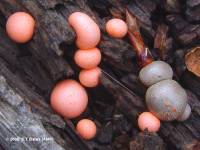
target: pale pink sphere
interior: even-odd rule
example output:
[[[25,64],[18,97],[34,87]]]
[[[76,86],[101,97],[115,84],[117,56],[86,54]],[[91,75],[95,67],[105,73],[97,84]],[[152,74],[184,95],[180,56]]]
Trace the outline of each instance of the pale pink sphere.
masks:
[[[83,113],[87,106],[88,102],[88,98],[87,94],[85,90],[78,82],[74,80],[69,79],[60,82],[55,86],[51,94],[51,105],[52,107],[56,112],[64,117],[69,119],[77,117],[82,113]]]
[[[152,113],[148,112],[143,112],[143,113],[139,115],[138,121],[138,125],[141,130],[144,131],[146,129],[150,132],[157,132],[160,128],[160,120],[155,117]]]
[[[95,137],[97,129],[97,128],[94,122],[88,119],[83,119],[79,121],[76,127],[76,130],[77,132],[83,139],[88,140],[89,140]]]
[[[95,67],[98,66],[101,61],[101,53],[99,49],[97,48],[91,48],[93,49],[83,50],[77,50],[74,56],[75,63],[80,67],[84,69],[90,69]]]
[[[128,30],[127,24],[122,20],[120,19],[113,19],[109,20],[106,24],[106,30],[108,34],[112,37],[117,38],[122,38],[127,34]]]
[[[9,17],[6,24],[6,30],[9,37],[14,41],[20,43],[24,43],[29,41],[32,37],[34,32],[35,22],[35,21],[31,15],[25,12],[17,12],[9,16]]]
[[[73,27],[77,35],[77,39],[76,43],[79,48],[82,49],[90,49],[94,47],[99,43],[100,39],[100,30],[98,26],[91,17],[84,13],[80,12],[75,12],[71,14],[68,19],[69,24]]]
[[[86,87],[96,87],[99,83],[101,73],[101,69],[99,67],[95,67],[95,68],[87,70],[82,70],[79,75],[79,79],[82,85]]]

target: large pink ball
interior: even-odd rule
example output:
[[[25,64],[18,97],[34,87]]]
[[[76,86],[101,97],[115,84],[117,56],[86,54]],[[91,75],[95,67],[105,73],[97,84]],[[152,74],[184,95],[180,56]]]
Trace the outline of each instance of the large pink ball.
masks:
[[[62,81],[55,86],[52,92],[51,97],[51,105],[52,107],[56,112],[64,117],[69,119],[77,117],[82,113],[83,113],[87,106],[88,102],[88,98],[87,94],[85,90],[77,81],[68,79],[70,80],[66,80]]]

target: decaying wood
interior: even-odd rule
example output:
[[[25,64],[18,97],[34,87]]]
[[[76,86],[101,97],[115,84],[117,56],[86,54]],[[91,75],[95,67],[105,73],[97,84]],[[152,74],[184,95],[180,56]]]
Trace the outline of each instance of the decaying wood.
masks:
[[[150,150],[154,149],[155,150],[165,150],[165,147],[161,138],[155,134],[151,134],[147,133],[143,132],[145,133],[140,133],[136,139],[136,140],[131,142],[130,145],[130,150],[142,150],[140,149]]]
[[[182,81],[185,86],[199,96],[200,96],[200,91],[198,90],[200,87],[200,85],[199,81],[200,81],[199,77],[196,76],[192,73],[188,71],[187,71],[185,72],[184,72],[181,78]]]
[[[191,24],[185,20],[184,19],[181,15],[177,14],[172,14],[167,16],[167,19],[169,23],[172,27],[173,35],[174,33],[174,38],[183,45],[187,45],[191,43],[198,43],[198,42],[200,38],[200,25],[198,24]]]
[[[151,13],[155,10],[156,6],[156,3],[151,0],[149,1],[142,1],[136,0],[135,2],[133,1],[128,7],[128,8],[130,11],[130,13],[132,13],[136,15],[136,17],[139,21],[138,20],[139,25],[143,27],[144,30],[145,28],[145,32],[149,34],[149,36],[154,36],[155,32],[152,27],[152,22],[150,21]]]
[[[52,148],[53,149],[57,149],[62,150],[63,148],[57,144],[50,134],[45,130],[40,120],[35,117],[33,113],[32,114],[30,110],[31,108],[26,104],[24,99],[14,91],[14,89],[9,85],[8,84],[6,80],[3,76],[0,76],[0,91],[1,99],[0,110],[1,114],[0,121],[1,136],[0,134],[1,140],[1,145],[6,149],[42,149],[42,147],[44,147],[48,149]],[[33,142],[34,138],[36,138],[37,142]],[[43,138],[47,138],[46,142]]]
[[[200,1],[198,0],[187,0],[186,2],[187,6],[186,15],[189,21],[195,21],[193,22],[197,21],[200,21]]]
[[[179,9],[181,9],[180,6],[181,1],[177,0],[166,0],[164,4],[164,6],[166,10],[166,11],[172,13],[170,12],[180,13],[181,10]]]
[[[187,46],[198,44],[200,33],[199,19],[196,10],[199,6],[198,0],[187,0],[186,5],[187,12],[182,12],[182,8],[174,12],[173,9],[166,9],[161,1],[155,0],[138,0],[134,1],[126,0],[1,0],[0,3],[0,110],[0,148],[9,149],[50,149],[54,150],[61,149],[97,149],[101,150],[124,149],[136,149],[141,150],[145,148],[157,149],[190,150],[196,150],[200,149],[200,83],[199,78],[186,71],[183,58]],[[183,123],[177,122],[162,122],[162,126],[160,132],[156,135],[146,134],[140,133],[137,127],[137,118],[140,113],[147,110],[144,99],[146,89],[140,82],[137,77],[139,71],[139,67],[136,60],[136,54],[127,39],[114,39],[109,37],[105,32],[105,21],[113,16],[125,19],[125,9],[127,8],[135,15],[141,27],[142,35],[147,46],[153,48],[153,43],[156,31],[161,24],[155,21],[153,14],[160,9],[167,12],[165,20],[170,32],[167,38],[166,61],[170,62],[175,71],[175,77],[188,91],[189,103],[192,108],[192,114],[189,120]],[[68,78],[77,78],[79,70],[73,61],[73,54],[76,49],[74,45],[74,41],[76,37],[75,33],[67,22],[67,17],[74,11],[83,11],[90,15],[99,25],[102,31],[102,38],[99,46],[103,56],[101,67],[110,74],[126,85],[132,91],[130,92],[103,74],[100,86],[93,89],[88,89],[89,99],[89,105],[87,110],[80,118],[92,118],[98,126],[99,132],[94,140],[82,143],[83,141],[77,136],[71,137],[75,134],[74,126],[78,119],[71,121],[67,121],[67,125],[71,126],[70,131],[66,129],[66,122],[52,110],[49,104],[49,95],[55,83],[60,80]],[[25,44],[17,44],[11,41],[7,36],[5,32],[5,25],[7,17],[15,11],[28,11],[36,20],[36,28],[33,39],[29,42]],[[32,142],[28,141],[18,142],[14,142],[6,139],[14,136],[25,137],[51,137],[51,141],[43,142]],[[86,144],[86,148],[80,147],[81,144]],[[155,50],[151,50],[155,57]],[[157,33],[159,38],[161,33]],[[181,2],[177,4],[182,6]]]

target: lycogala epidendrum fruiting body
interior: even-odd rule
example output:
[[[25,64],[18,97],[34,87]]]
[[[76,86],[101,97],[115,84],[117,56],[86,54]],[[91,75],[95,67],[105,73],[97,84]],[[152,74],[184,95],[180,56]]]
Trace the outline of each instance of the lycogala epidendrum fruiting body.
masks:
[[[120,19],[114,18],[116,19],[113,19],[109,20],[106,24],[106,30],[108,34],[112,37],[117,38],[122,38],[127,34],[128,30],[127,24],[122,20]]]
[[[97,67],[90,69],[86,70],[82,70],[79,75],[79,79],[82,85],[86,87],[96,87],[98,85],[100,78],[101,73],[101,69],[98,67]]]
[[[25,12],[17,12],[9,16],[9,17],[6,24],[6,30],[9,37],[14,41],[18,43],[24,43],[29,41],[32,37],[34,32],[35,22],[35,21],[31,15]]]
[[[88,140],[89,140],[95,137],[97,129],[95,123],[91,120],[87,119],[83,119],[79,121],[76,127],[76,130],[77,132],[83,139]]]
[[[150,86],[160,81],[167,79],[172,79],[173,75],[173,71],[170,65],[163,61],[153,61],[153,62],[149,64],[142,68],[139,74],[139,78],[142,83],[147,86]]]
[[[87,94],[85,90],[77,81],[68,79],[69,80],[64,80],[58,83],[54,88],[51,94],[51,105],[54,110],[59,114],[64,117],[69,119],[77,117],[82,113],[83,113],[87,106],[88,102],[88,98]]]
[[[152,113],[148,112],[143,112],[143,113],[139,115],[138,120],[138,125],[141,130],[144,131],[145,129],[149,131],[150,132],[157,132],[159,130],[160,126],[160,120],[155,117]]]
[[[96,47],[100,40],[100,30],[98,26],[91,17],[84,13],[80,12],[75,12],[71,14],[68,19],[69,23],[74,29],[76,33],[77,37],[76,44],[80,49],[90,49]]]
[[[179,116],[177,120],[180,121],[185,121],[186,120],[190,117],[191,113],[191,108],[189,104],[188,103],[183,113]]]
[[[175,120],[181,115],[182,115],[186,107],[187,103],[187,95],[184,89],[175,81],[174,80],[168,79],[169,80],[164,80],[152,85],[152,86],[149,87],[146,93],[146,103],[149,110],[157,117],[162,120],[166,121],[170,121]]]
[[[84,50],[80,50],[76,51],[75,56],[74,54],[74,59],[77,65],[82,68],[85,69],[91,69],[97,66],[98,66],[101,61],[101,53],[99,49],[97,48],[91,48],[93,49]]]

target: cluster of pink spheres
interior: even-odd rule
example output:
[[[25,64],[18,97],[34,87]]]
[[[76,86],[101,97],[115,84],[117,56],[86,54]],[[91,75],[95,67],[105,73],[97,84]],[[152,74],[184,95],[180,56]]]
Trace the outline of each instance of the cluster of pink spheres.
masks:
[[[75,52],[74,60],[78,66],[83,69],[79,75],[80,84],[76,81],[71,79],[67,79],[58,83],[54,88],[51,94],[51,105],[54,110],[59,114],[65,118],[70,119],[75,118],[82,114],[85,110],[87,106],[88,102],[88,96],[86,91],[82,86],[89,87],[94,87],[98,85],[101,72],[101,70],[98,66],[101,60],[101,54],[100,50],[96,47],[100,41],[101,36],[99,27],[87,14],[80,12],[74,12],[69,16],[68,21],[75,31],[77,36],[76,44],[79,49]],[[24,43],[29,41],[32,37],[34,33],[35,21],[31,15],[25,12],[16,12],[9,17],[7,21],[6,28],[7,33],[10,38],[14,41],[18,43]],[[157,132],[160,127],[160,120],[155,117],[154,115],[149,112],[144,112],[139,116],[138,121],[138,126],[143,132],[146,128],[150,132]],[[106,24],[106,30],[108,34],[112,37],[119,38],[123,38],[127,34],[128,28],[126,24],[123,20],[119,19],[110,19]],[[94,122],[88,119],[83,119],[78,122],[76,129],[78,134],[83,138],[87,140],[92,139],[96,134],[96,126]]]
[[[101,37],[100,30],[97,24],[87,15],[83,13],[79,12],[74,12],[69,16],[68,21],[75,31],[77,36],[76,43],[79,50],[77,50],[75,54],[74,59],[77,65],[83,69],[79,75],[79,79],[82,85],[86,87],[93,87],[97,86],[99,78],[101,72],[99,68],[97,70],[97,66],[100,64],[101,60],[101,54],[100,50],[96,47],[99,42]]]

